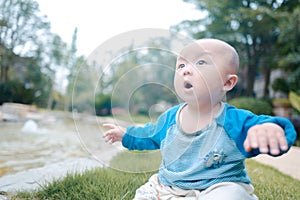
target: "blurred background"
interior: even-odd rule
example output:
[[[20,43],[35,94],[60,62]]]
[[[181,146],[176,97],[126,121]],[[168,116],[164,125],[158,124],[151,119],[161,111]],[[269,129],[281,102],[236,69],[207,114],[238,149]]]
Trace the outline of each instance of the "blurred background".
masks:
[[[64,129],[69,126],[75,132],[75,128],[71,125],[74,117],[83,123],[90,119],[96,124],[106,120],[115,114],[126,121],[133,120],[133,115],[153,119],[164,110],[180,101],[173,91],[173,75],[177,52],[168,50],[173,48],[176,37],[148,38],[142,43],[143,49],[134,39],[126,45],[113,44],[113,49],[105,48],[106,43],[112,41],[116,35],[136,29],[152,28],[168,30],[192,39],[212,37],[224,40],[234,46],[240,55],[239,84],[225,97],[228,102],[238,107],[248,109],[257,114],[277,115],[291,119],[299,134],[300,120],[300,0],[233,0],[211,1],[207,0],[145,1],[66,1],[0,0],[0,131],[1,139],[0,144],[2,153],[0,161],[3,171],[9,169],[11,165],[6,162],[10,159],[21,159],[17,155],[19,151],[15,152],[8,148],[22,147],[20,151],[24,151],[22,144],[24,135],[20,132],[28,120],[35,121],[27,131],[43,133],[41,145],[49,144],[46,135],[50,133],[35,126],[44,126],[55,133],[68,132]],[[46,154],[52,148],[64,147],[65,143],[45,147]],[[79,156],[85,155],[82,151],[73,153]],[[142,83],[136,87],[132,82]],[[101,118],[90,118],[85,116],[96,116]],[[71,153],[77,146],[66,152]],[[57,161],[57,153],[52,160]],[[40,148],[33,150],[40,153]],[[131,88],[129,96],[127,88]],[[85,132],[90,129],[85,127]],[[63,139],[69,141],[68,137]]]

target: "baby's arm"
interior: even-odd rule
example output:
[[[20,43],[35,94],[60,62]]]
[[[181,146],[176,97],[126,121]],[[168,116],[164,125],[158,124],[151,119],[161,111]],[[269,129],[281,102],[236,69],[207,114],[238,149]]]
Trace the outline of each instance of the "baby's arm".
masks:
[[[122,141],[122,139],[126,131],[127,130],[123,127],[114,125],[115,124],[103,124],[103,127],[109,129],[109,130],[104,133],[103,136],[105,140],[105,142],[108,142],[113,143],[118,141]]]
[[[279,155],[281,151],[285,151],[288,150],[288,144],[285,135],[284,130],[278,125],[274,123],[263,123],[265,124],[256,125],[252,127],[248,130],[248,133],[246,139],[244,143],[244,147],[247,152],[249,152],[253,149],[255,149],[259,148],[260,152],[263,153],[269,153],[273,155]]]

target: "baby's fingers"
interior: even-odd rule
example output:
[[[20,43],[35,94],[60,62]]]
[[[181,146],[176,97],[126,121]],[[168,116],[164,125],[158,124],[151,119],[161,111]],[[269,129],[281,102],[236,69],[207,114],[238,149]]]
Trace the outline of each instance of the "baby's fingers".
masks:
[[[281,152],[279,151],[284,151],[288,150],[288,146],[284,133],[280,131],[278,131],[274,133],[274,135],[269,137],[269,143],[270,153],[273,155],[277,155]]]
[[[112,137],[113,139],[113,134],[114,134],[112,130],[116,127],[115,126],[114,124],[103,124],[103,127],[107,129],[110,129],[108,130],[105,132],[104,132],[102,137],[106,140],[104,141],[107,142],[111,141]]]
[[[285,151],[288,150],[288,146],[283,129],[279,126],[275,124],[269,123],[264,123],[266,124],[258,125],[254,126],[249,129],[248,134],[244,143],[244,147],[247,152],[252,151],[250,150],[259,148],[260,152],[263,153],[269,153],[273,155],[279,155],[281,151]]]
[[[258,139],[257,134],[255,130],[255,128],[251,128],[249,131],[247,136],[244,142],[244,147],[247,152],[249,152],[253,149],[255,149],[259,147]]]
[[[110,141],[113,136],[111,132],[109,131],[106,132],[102,134],[104,135],[102,137],[104,138],[105,142],[106,142]]]
[[[107,129],[107,131],[103,133],[103,137],[104,137],[106,142],[108,142],[113,143],[118,141],[122,141],[123,136],[126,130],[126,129],[120,126],[119,126],[112,124],[103,124],[103,127],[109,129],[108,131]]]
[[[117,128],[117,126],[113,124],[108,124],[110,123],[106,124],[103,124],[103,127],[107,129],[113,129]]]

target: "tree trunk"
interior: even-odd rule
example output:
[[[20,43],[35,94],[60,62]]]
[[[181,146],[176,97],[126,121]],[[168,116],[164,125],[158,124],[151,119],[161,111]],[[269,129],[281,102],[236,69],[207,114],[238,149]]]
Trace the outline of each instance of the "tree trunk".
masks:
[[[48,110],[52,109],[53,102],[54,98],[53,97],[53,93],[52,88],[51,88],[48,101],[47,105],[47,109],[50,109]]]
[[[268,98],[269,96],[269,86],[270,82],[271,70],[269,66],[265,68],[264,69],[264,83],[263,96],[264,98]]]
[[[1,68],[1,72],[0,83],[6,83],[8,80],[8,71],[9,67],[4,65],[2,65]]]
[[[248,65],[246,77],[245,76],[246,80],[245,80],[247,84],[246,85],[246,96],[253,96],[254,91],[253,93],[255,78],[257,69],[257,65],[255,53],[254,54],[255,50],[254,44],[252,45],[246,44]]]
[[[255,77],[257,69],[257,65],[255,64],[251,64],[250,66],[249,64],[247,75],[247,80],[246,95],[249,96],[253,96],[254,92],[254,87]]]
[[[4,82],[3,78],[4,80],[3,74],[4,76],[4,66],[1,65],[0,68],[1,69],[0,74],[0,83],[3,83]]]

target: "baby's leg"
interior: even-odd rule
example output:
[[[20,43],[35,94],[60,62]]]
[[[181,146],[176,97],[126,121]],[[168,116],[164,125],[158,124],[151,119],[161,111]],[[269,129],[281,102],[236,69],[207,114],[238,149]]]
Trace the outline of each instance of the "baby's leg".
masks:
[[[196,190],[184,190],[176,187],[172,187],[166,186],[160,183],[158,179],[157,174],[153,174],[150,178],[148,182],[136,190],[136,192],[134,200],[186,200],[197,200],[199,195],[200,195],[200,191]]]
[[[141,187],[136,190],[136,194],[135,195],[134,200],[159,200],[158,193],[156,189],[157,183],[158,185],[157,174],[153,174],[155,175],[152,175],[147,183],[141,186]]]
[[[254,193],[253,195],[254,189],[253,187],[254,186],[242,183],[227,182],[223,182],[225,183],[220,183],[216,184],[201,192],[200,197],[200,199],[211,200],[258,200],[258,198]]]

